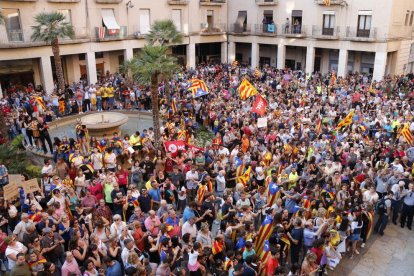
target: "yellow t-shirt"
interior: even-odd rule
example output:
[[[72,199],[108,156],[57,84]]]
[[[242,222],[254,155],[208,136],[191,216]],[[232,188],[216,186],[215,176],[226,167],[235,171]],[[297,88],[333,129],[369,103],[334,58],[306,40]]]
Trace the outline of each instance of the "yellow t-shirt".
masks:
[[[114,88],[112,87],[108,87],[107,89],[107,93],[108,97],[112,98],[113,96],[114,98]]]

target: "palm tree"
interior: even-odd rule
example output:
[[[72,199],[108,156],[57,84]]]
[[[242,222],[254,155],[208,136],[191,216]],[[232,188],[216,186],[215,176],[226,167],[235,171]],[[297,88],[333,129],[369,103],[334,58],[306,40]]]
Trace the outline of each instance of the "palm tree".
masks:
[[[123,67],[124,71],[130,72],[135,80],[140,83],[150,85],[152,93],[152,109],[155,145],[157,148],[160,140],[159,111],[158,89],[161,81],[167,81],[178,68],[177,59],[170,54],[171,48],[167,46],[182,42],[182,35],[177,30],[174,24],[171,20],[165,20],[163,21],[157,21],[153,24],[149,33],[146,38],[148,44],[141,51],[138,56],[126,62]]]
[[[171,20],[163,20],[161,21],[155,21],[146,37],[148,44],[152,46],[157,45],[163,46],[181,43],[182,41],[182,35],[177,29],[173,21]]]
[[[139,55],[126,63],[125,66],[132,73],[132,77],[139,83],[150,85],[151,89],[152,112],[154,133],[155,146],[158,147],[160,138],[159,111],[159,101],[158,96],[159,92],[158,90],[160,82],[164,80],[168,80],[178,68],[177,61],[175,57],[167,55],[167,46],[152,46],[146,45],[141,51]]]
[[[56,12],[47,13],[45,12],[41,12],[35,16],[35,21],[37,24],[36,26],[32,26],[33,32],[31,37],[35,42],[36,40],[46,42],[47,44],[51,43],[54,58],[56,73],[58,84],[59,93],[63,93],[65,88],[65,82],[63,74],[62,64],[60,55],[59,44],[59,38],[74,38],[74,30],[72,25],[66,21],[65,17],[62,13]]]

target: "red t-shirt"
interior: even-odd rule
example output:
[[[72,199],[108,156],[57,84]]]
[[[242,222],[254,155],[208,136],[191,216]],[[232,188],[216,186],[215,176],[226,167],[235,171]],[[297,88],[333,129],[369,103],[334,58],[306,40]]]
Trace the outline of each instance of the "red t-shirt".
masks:
[[[118,179],[118,184],[121,186],[125,186],[127,185],[128,175],[128,171],[122,172],[123,171],[120,171],[116,172],[116,175]]]
[[[275,269],[279,266],[279,262],[277,258],[270,257],[267,262],[266,265],[266,275],[274,275]]]
[[[315,253],[317,257],[316,263],[319,264],[320,264],[321,260],[322,257],[324,252],[323,248],[311,248],[311,252]]]
[[[172,159],[171,158],[167,158],[165,164],[165,172],[167,173],[171,173],[173,170],[174,163]]]
[[[97,199],[98,201],[103,198],[102,194],[103,190],[102,184],[98,183],[94,186],[89,186],[89,189],[92,195],[94,195]]]

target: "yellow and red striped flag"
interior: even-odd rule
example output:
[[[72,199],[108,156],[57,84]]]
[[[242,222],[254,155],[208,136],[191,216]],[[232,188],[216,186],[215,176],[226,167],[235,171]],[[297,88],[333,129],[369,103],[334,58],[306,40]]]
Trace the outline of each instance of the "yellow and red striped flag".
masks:
[[[173,114],[176,114],[177,112],[177,107],[176,100],[174,97],[172,100],[171,106]]]
[[[213,244],[212,249],[212,254],[215,255],[223,251],[224,247],[224,246],[223,242],[219,241],[216,240]]]
[[[330,6],[331,5],[331,1],[329,0],[325,0],[323,1],[325,5],[326,6]]]
[[[237,177],[237,181],[238,181],[244,185],[245,187],[248,181],[250,181],[251,170],[251,166],[249,166],[247,170],[241,175]]]
[[[269,238],[273,230],[273,219],[271,215],[266,215],[266,216],[260,228],[255,240],[255,252],[261,252],[261,250],[262,250],[266,240]]]
[[[336,128],[336,130],[342,129],[341,128],[349,125],[352,124],[353,120],[354,110],[352,110],[344,119],[339,122]]]
[[[413,143],[414,139],[414,138],[410,130],[409,125],[407,122],[401,130],[401,133],[404,137],[407,143],[410,145]]]
[[[252,96],[253,96],[259,93],[258,92],[250,82],[246,79],[244,79],[241,83],[238,88],[240,97],[243,100],[245,100]]]
[[[38,105],[39,106],[44,110],[46,109],[46,106],[44,101],[42,97],[38,96],[35,96],[35,101]]]

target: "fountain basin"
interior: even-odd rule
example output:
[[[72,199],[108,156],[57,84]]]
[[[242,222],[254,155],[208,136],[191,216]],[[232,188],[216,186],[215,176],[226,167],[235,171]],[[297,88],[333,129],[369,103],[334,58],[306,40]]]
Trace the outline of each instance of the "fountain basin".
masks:
[[[104,133],[110,136],[115,132],[118,132],[119,136],[121,133],[120,127],[128,122],[128,116],[124,114],[115,112],[103,112],[101,113],[95,113],[86,115],[81,118],[81,123],[87,127],[90,136],[97,137],[102,137]]]

